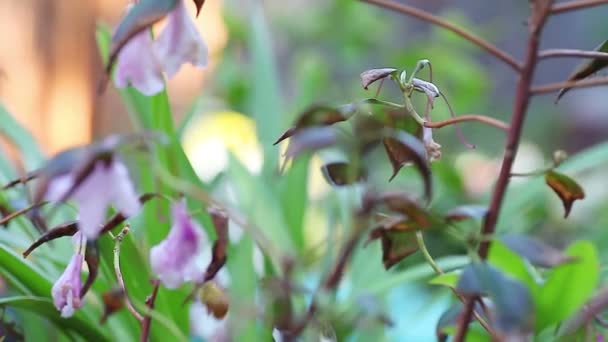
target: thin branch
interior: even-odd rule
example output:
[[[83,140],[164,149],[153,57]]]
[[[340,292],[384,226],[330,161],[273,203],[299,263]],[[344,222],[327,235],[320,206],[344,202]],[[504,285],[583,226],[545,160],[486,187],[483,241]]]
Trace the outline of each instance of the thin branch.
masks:
[[[549,93],[561,90],[561,89],[570,88],[570,89],[591,87],[603,85],[608,85],[608,76],[603,77],[597,77],[589,79],[568,81],[552,83],[547,84],[533,87],[532,86],[531,91],[532,95],[535,95]]]
[[[555,58],[573,57],[584,58],[590,58],[604,60],[608,60],[608,53],[604,52],[574,49],[547,49],[539,52],[538,59]]]
[[[494,234],[505,193],[509,183],[513,165],[517,152],[527,111],[532,93],[531,86],[538,59],[538,52],[540,41],[540,35],[551,9],[552,0],[546,0],[533,3],[531,15],[529,21],[529,33],[526,50],[526,55],[517,84],[510,126],[508,133],[503,160],[498,178],[492,196],[489,208],[484,220],[481,232],[481,236],[490,236]],[[473,315],[476,296],[467,298],[462,316],[458,324],[456,333],[454,337],[454,342],[464,342]],[[485,240],[480,243],[478,254],[482,260],[486,260],[492,240]]]
[[[120,246],[122,241],[124,237],[129,231],[129,227],[128,225],[123,228],[121,232],[113,238],[115,243],[113,251],[114,257],[114,268],[118,283],[119,287],[123,291],[124,295],[124,299],[127,307],[131,314],[142,324],[143,324],[144,317],[137,311],[130,300],[124,281],[120,267]]]
[[[140,342],[148,342],[149,338],[151,323],[151,314],[147,314],[143,319],[142,324],[142,330],[140,340]],[[154,308],[155,301],[160,285],[160,280],[153,280],[153,289],[152,293],[146,300],[146,305],[151,312]]]
[[[388,9],[403,14],[408,15],[444,28],[454,33],[491,54],[508,65],[517,72],[521,72],[521,67],[518,61],[506,52],[480,37],[428,12],[418,9],[414,7],[389,0],[361,0],[364,2]]]
[[[551,7],[551,14],[558,14],[578,10],[587,8],[597,6],[608,4],[608,0],[577,0],[568,2],[557,4]]]
[[[46,204],[48,202],[40,202],[42,203],[37,203],[21,209],[11,213],[10,214],[5,216],[0,219],[0,225],[4,225],[6,224],[15,218],[26,213],[31,210],[35,209],[42,206]]]
[[[423,126],[430,128],[442,128],[442,127],[462,122],[471,121],[475,121],[491,126],[495,127],[504,131],[509,131],[509,126],[506,122],[490,117],[482,115],[470,114],[457,116],[449,119],[440,121],[430,122],[425,122]]]

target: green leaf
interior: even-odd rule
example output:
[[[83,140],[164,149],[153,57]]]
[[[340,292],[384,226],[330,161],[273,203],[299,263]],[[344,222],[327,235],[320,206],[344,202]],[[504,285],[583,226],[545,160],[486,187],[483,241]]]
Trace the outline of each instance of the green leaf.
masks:
[[[555,268],[550,272],[545,283],[538,289],[535,296],[537,299],[537,321],[536,330],[539,331],[550,325],[557,323],[567,318],[581,308],[584,304],[593,294],[599,280],[599,272],[600,266],[597,252],[593,244],[588,241],[577,241],[570,245],[564,253],[577,259],[576,262],[565,264]]]
[[[7,138],[19,149],[21,158],[23,159],[26,170],[33,170],[40,167],[45,158],[39,146],[37,145],[33,136],[17,122],[13,116],[9,114],[5,107],[0,102],[0,134]]]
[[[264,175],[273,176],[278,164],[278,152],[273,143],[281,128],[285,127],[282,123],[282,110],[280,89],[278,76],[277,65],[271,40],[270,30],[265,16],[262,2],[254,2],[251,9],[250,48],[252,59],[251,69],[253,71],[250,79],[252,83],[251,87],[252,91],[249,98],[251,115],[257,124],[257,134],[264,151]]]
[[[496,313],[495,326],[503,334],[507,336],[515,336],[532,330],[534,318],[534,302],[529,290],[521,283],[505,275],[495,268],[486,263],[472,263],[464,269],[457,285],[457,289],[460,293],[468,295],[486,295],[490,297],[495,307]]]
[[[608,59],[601,59],[595,58],[581,65],[568,77],[567,81],[574,81],[583,79],[587,77],[608,66]],[[595,51],[602,52],[608,52],[608,40],[606,40],[593,50]],[[560,91],[556,99],[556,102],[567,92],[572,88],[568,87],[561,90]]]
[[[278,191],[284,216],[293,240],[299,252],[304,248],[305,242],[303,225],[307,207],[308,191],[307,187],[308,183],[309,165],[310,157],[303,157],[293,161],[292,165],[287,171],[279,180],[279,184]]]
[[[563,174],[551,170],[546,172],[545,178],[546,184],[553,189],[554,192],[559,196],[563,203],[565,211],[565,218],[567,218],[571,210],[574,200],[585,199],[585,194],[582,188],[571,178]]]
[[[553,267],[565,263],[574,261],[574,258],[564,255],[560,250],[548,245],[541,241],[524,235],[514,234],[507,234],[499,239],[509,248],[513,251],[526,258],[531,264],[542,267]]]
[[[441,274],[429,280],[428,283],[432,285],[441,285],[449,287],[455,288],[457,284],[460,277],[461,273],[460,271],[451,271],[453,272],[449,272]]]
[[[528,288],[533,289],[537,287],[536,282],[529,270],[528,266],[522,257],[510,249],[502,242],[495,239],[491,245],[488,257],[488,262],[495,267],[505,273],[525,284]]]
[[[67,330],[71,330],[77,333],[89,341],[113,341],[99,327],[97,324],[93,324],[89,319],[85,319],[81,313],[77,312],[73,317],[67,318],[62,318],[50,299],[33,296],[16,296],[14,297],[6,297],[0,298],[0,307],[14,307],[24,309],[28,311],[33,312],[52,321],[57,326]]]

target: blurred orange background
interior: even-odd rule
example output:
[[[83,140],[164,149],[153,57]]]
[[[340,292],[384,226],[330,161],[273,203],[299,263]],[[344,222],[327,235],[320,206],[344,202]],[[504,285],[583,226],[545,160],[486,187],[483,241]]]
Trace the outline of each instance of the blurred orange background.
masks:
[[[98,23],[116,26],[130,0],[94,0],[84,1],[62,0],[0,0],[0,102],[24,125],[31,131],[45,152],[51,154],[68,147],[85,143],[111,132],[124,132],[131,128],[125,108],[114,88],[109,86],[104,94],[97,94],[96,89],[103,67],[95,42],[95,28]],[[221,15],[222,1],[208,1],[196,23],[209,47],[211,65],[203,70],[185,65],[169,83],[170,96],[175,113],[182,113],[204,86],[205,75],[213,70],[227,41],[227,34]],[[189,9],[194,13],[194,3],[188,2]]]

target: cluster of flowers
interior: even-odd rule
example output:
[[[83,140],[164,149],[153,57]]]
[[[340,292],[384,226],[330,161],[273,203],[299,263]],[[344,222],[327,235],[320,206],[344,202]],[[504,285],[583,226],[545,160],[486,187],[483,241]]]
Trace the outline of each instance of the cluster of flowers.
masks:
[[[77,232],[73,238],[76,248],[69,264],[51,289],[54,304],[63,317],[70,317],[83,303],[84,296],[81,275],[88,241],[95,241],[102,233],[108,207],[112,206],[126,218],[136,215],[141,210],[141,203],[124,163],[116,153],[93,161],[85,175],[80,174],[81,170],[76,166],[54,175],[48,181],[42,195],[44,200],[52,202],[72,201],[78,205]],[[114,81],[117,88],[132,86],[145,95],[152,95],[164,90],[164,74],[171,78],[183,64],[190,63],[201,68],[207,64],[208,56],[207,48],[187,10],[185,0],[177,0],[173,8],[165,14],[166,25],[156,40],[150,33],[151,24],[133,35],[118,51]],[[212,258],[211,246],[203,229],[189,216],[185,204],[177,202],[172,205],[172,226],[167,238],[150,250],[151,269],[165,287],[173,289],[187,282],[200,283]],[[101,142],[110,150],[110,146],[116,143],[114,138]],[[135,11],[136,3],[128,11]]]

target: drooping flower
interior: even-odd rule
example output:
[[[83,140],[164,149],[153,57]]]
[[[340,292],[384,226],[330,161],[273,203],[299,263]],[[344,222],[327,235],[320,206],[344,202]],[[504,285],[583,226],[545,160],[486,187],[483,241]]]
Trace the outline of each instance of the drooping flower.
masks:
[[[173,223],[170,231],[165,240],[153,247],[150,251],[150,261],[152,270],[167,288],[177,288],[182,284],[189,281],[200,281],[204,274],[205,269],[211,260],[211,249],[204,232],[198,224],[191,219],[183,203],[175,203],[172,207],[172,219]]]
[[[189,63],[198,67],[203,67],[207,65],[208,59],[208,52],[207,47],[189,15],[185,5],[185,1],[181,0],[173,10],[169,13],[166,27],[160,35],[155,45],[155,50],[165,72],[170,78],[178,71],[182,64]]]
[[[208,49],[189,14],[186,8],[185,0],[179,0],[174,8],[166,14],[167,21],[166,26],[155,41],[147,30],[135,34],[120,50],[117,57],[117,69],[114,81],[117,88],[123,88],[130,84],[145,95],[150,96],[162,91],[164,87],[163,70],[170,77],[174,76],[183,64],[188,63],[198,67],[206,67],[208,60]],[[122,25],[127,26],[132,25],[123,21]]]
[[[53,286],[51,292],[54,304],[57,309],[61,311],[61,317],[71,317],[76,309],[80,308],[82,304],[80,297],[81,287],[81,271],[84,259],[83,255],[77,252],[73,256],[70,262],[63,273]]]
[[[112,204],[124,215],[128,217],[136,214],[141,206],[133,185],[129,177],[127,168],[116,156],[109,160],[101,160],[95,161],[92,169],[80,184],[75,184],[78,176],[76,170],[56,177],[49,182],[48,188],[45,196],[47,200],[54,201],[62,200],[71,191],[69,198],[75,201],[79,207],[78,228],[88,240],[96,239],[102,228],[107,209]]]
[[[124,88],[131,85],[137,89],[146,96],[150,96],[163,90],[164,86],[164,81],[162,72],[162,68],[154,51],[153,40],[148,31],[144,31],[137,34],[123,47],[118,56],[114,80],[117,88]]]

